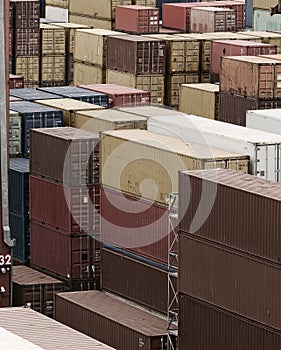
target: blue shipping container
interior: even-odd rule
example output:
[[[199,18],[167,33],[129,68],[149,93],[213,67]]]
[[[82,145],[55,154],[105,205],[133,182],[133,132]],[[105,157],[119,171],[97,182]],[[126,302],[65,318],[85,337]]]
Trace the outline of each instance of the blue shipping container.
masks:
[[[18,261],[24,264],[28,264],[30,259],[30,225],[29,216],[23,215],[16,213],[10,211],[10,228],[12,237],[16,239],[16,244],[13,250],[13,257]]]

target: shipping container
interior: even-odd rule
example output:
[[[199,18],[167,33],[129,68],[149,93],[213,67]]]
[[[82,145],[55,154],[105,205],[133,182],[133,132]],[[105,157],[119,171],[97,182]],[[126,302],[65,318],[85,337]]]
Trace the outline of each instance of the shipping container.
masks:
[[[72,127],[81,129],[97,133],[101,131],[113,130],[118,129],[147,129],[147,122],[146,118],[142,117],[137,117],[134,115],[130,115],[121,111],[112,109],[107,109],[105,110],[77,111],[75,114],[71,115],[71,119],[70,123]]]
[[[40,50],[40,32],[39,28],[15,28],[14,33],[13,42],[14,48],[13,53],[15,57],[24,56],[39,56]]]
[[[20,101],[23,99],[12,96],[9,96],[9,102],[13,102]],[[15,113],[14,111],[13,113]]]
[[[40,24],[40,29],[41,51],[41,55],[65,55],[66,47],[66,34],[64,29],[57,26],[51,24],[41,23]]]
[[[252,26],[253,30],[258,31],[280,31],[281,27],[280,23],[281,15],[280,13],[276,13],[272,16],[269,10],[262,10],[253,8],[253,22]]]
[[[226,56],[255,56],[267,54],[269,55],[276,54],[277,50],[276,45],[272,45],[242,40],[219,40],[221,41],[214,40],[211,44],[211,62],[210,67],[211,81],[215,82],[219,82],[220,67],[221,57]]]
[[[45,0],[45,5],[48,6],[57,6],[63,8],[68,8],[69,4],[69,0]]]
[[[10,2],[12,7],[14,24],[15,28],[39,28],[40,8],[40,2],[37,0],[11,0]]]
[[[252,28],[253,10],[253,4],[254,0],[249,0],[245,1],[245,28],[248,29]]]
[[[39,57],[40,56],[37,55],[33,56],[25,56],[15,57],[15,58],[12,63],[13,69],[14,74],[18,75],[23,76],[24,80],[24,86],[27,87],[35,87],[39,86]]]
[[[166,51],[165,50],[165,42],[162,40],[149,38],[144,36],[130,35],[125,35],[119,36],[109,36],[107,39],[107,69],[116,70],[133,74],[164,74],[166,61],[165,60]]]
[[[0,311],[1,328],[0,333],[5,345],[14,349],[27,349],[31,350],[42,349],[49,349],[74,350],[80,349],[81,350],[114,350],[114,349],[96,340],[74,330],[56,321],[29,308],[19,307],[14,307],[12,308],[2,308]]]
[[[167,314],[168,288],[168,280],[167,265],[156,264],[150,260],[142,258],[121,249],[113,250],[109,248],[101,248],[101,289],[115,294],[139,304],[162,313]],[[173,280],[175,285],[176,283],[175,278]]]
[[[99,166],[99,152],[97,147],[99,135],[84,130],[66,127],[60,128],[46,128],[31,130],[30,141],[31,146],[30,169],[30,173],[37,176],[41,176],[53,180],[72,186],[93,185],[99,183],[99,176],[98,172]]]
[[[215,32],[219,32],[236,31],[236,11],[227,8],[213,7],[192,7],[190,15],[190,31],[196,33]]]
[[[45,8],[45,16],[53,21],[53,20],[63,22],[68,22],[69,18],[69,13],[68,8],[64,8],[56,6],[52,6],[46,5]],[[53,22],[52,23],[53,25]]]
[[[107,94],[109,98],[109,107],[120,107],[144,105],[150,105],[150,92],[133,88],[128,87],[116,84],[93,84],[91,85],[79,85],[78,87],[84,88],[89,90]]]
[[[246,114],[248,110],[257,110],[261,109],[263,110],[275,108],[281,108],[281,99],[266,100],[260,99],[247,98],[247,97],[231,95],[231,94],[220,93],[219,100],[219,113],[218,120],[242,126],[246,126]]]
[[[73,64],[73,72],[72,77],[73,83],[74,85],[87,84],[100,84],[105,83],[106,79],[106,70],[102,67],[84,63],[82,62],[74,61]]]
[[[91,103],[102,106],[107,108],[108,106],[108,96],[104,94],[86,90],[75,86],[62,86],[58,87],[41,87],[37,89],[43,91],[66,98],[71,98],[82,101]]]
[[[276,183],[226,169],[218,169],[214,170],[197,172],[181,172],[179,176],[179,214],[181,219],[179,227],[182,232],[190,233],[232,248],[269,261],[280,264],[280,247],[278,243],[279,239],[276,228],[280,226],[281,190],[281,185]],[[206,205],[204,198],[200,204],[201,198],[204,194],[204,190],[209,193],[210,203],[208,214],[202,212],[204,204]],[[199,214],[201,223],[196,218]],[[188,198],[189,204],[186,203]]]
[[[255,56],[234,56],[230,57],[222,57],[220,76],[220,91],[226,93],[253,98],[269,99],[280,98],[281,96],[281,87],[280,83],[281,79],[281,61]]]
[[[144,350],[159,350],[167,347],[167,321],[162,318],[116,298],[97,291],[88,291],[84,292],[60,293],[56,295],[55,310],[55,319],[81,332],[118,349],[129,350],[140,348]]]
[[[73,236],[68,233],[50,226],[41,224],[32,220],[30,221],[30,265],[34,268],[40,268],[48,274],[60,279],[68,281],[73,280],[82,281],[91,279],[98,282],[100,274],[100,244],[93,237],[85,235],[75,235]]]
[[[246,125],[249,129],[250,128],[261,130],[278,134],[281,134],[281,109],[269,109],[267,110],[250,110],[246,112]]]
[[[196,115],[207,118],[213,119],[217,119],[218,115],[219,105],[219,86],[214,84],[204,83],[199,84],[182,84],[180,88],[179,103],[179,111],[183,112],[183,113]],[[201,102],[204,101],[204,103]]]
[[[129,5],[127,6],[117,6],[115,12],[115,26],[116,30],[123,31],[131,33],[139,34],[150,33],[159,33],[159,10],[154,7],[143,6],[139,5]]]
[[[162,5],[166,3],[179,3],[183,2],[181,3],[190,2],[200,2],[200,0],[156,0],[156,7],[160,8],[159,9],[159,12],[160,20],[162,20]]]
[[[11,110],[9,112],[9,153],[10,157],[17,157],[21,155],[22,151],[22,143],[21,122],[21,117],[19,113]]]
[[[27,101],[20,101],[18,102],[10,102],[10,109],[19,113],[21,117],[22,123],[22,154],[27,158],[29,157],[30,149],[30,129],[34,128],[55,127],[62,126],[62,113],[59,109],[51,108],[33,102]]]
[[[221,168],[230,168],[248,173],[248,157],[242,155],[231,153],[218,149],[212,149],[208,147],[197,144],[187,143],[183,140],[178,138],[159,135],[155,133],[142,130],[116,130],[102,133],[100,140],[100,178],[101,184],[135,196],[141,196],[149,200],[154,201],[162,205],[167,206],[167,199],[170,193],[178,191],[178,170],[187,170]],[[111,176],[113,172],[116,176]]]
[[[93,187],[87,187],[83,186],[75,187],[70,187],[64,184],[37,177],[30,175],[30,219],[50,225],[65,231],[65,233],[71,235],[84,233],[87,234],[92,234],[95,232],[99,232],[99,228],[95,226],[96,217],[98,214],[95,208],[96,203],[95,190]]]
[[[22,88],[20,89],[10,89],[9,92],[10,96],[12,96],[20,98],[22,100],[33,101],[37,100],[54,99],[59,99],[60,97],[56,95],[52,94],[42,91],[36,89],[28,88]]]
[[[29,214],[29,159],[23,158],[14,158],[10,159],[9,166],[10,171],[9,174],[9,207],[10,211],[11,211],[27,215]]]
[[[9,214],[10,225],[10,229],[12,237],[16,239],[16,244],[13,250],[13,257],[18,262],[22,264],[29,264],[30,256],[30,226],[29,215],[25,213],[15,212],[10,211]]]
[[[78,24],[85,25],[91,28],[95,28],[109,30],[113,30],[114,28],[114,21],[109,19],[100,19],[92,16],[86,15],[77,14],[70,12],[69,13],[69,22],[75,23]]]
[[[245,317],[232,313],[220,308],[183,294],[179,294],[179,349],[192,349],[225,350],[235,350],[239,349],[244,350],[279,350],[281,346],[281,336],[280,332],[256,322],[251,321]]]
[[[26,306],[47,316],[53,317],[55,293],[62,292],[64,291],[64,283],[47,275],[26,266],[19,266],[13,266],[13,306]]]
[[[16,89],[23,88],[24,86],[24,78],[22,76],[12,75],[14,74],[9,74],[9,88],[12,89]]]
[[[44,55],[46,56],[41,56],[40,61],[40,87],[57,86],[64,86],[65,84],[66,70],[66,57],[62,55]]]
[[[279,265],[267,264],[263,261],[242,253],[235,251],[195,237],[194,235],[186,235],[180,234],[179,239],[179,291],[214,305],[274,328],[280,331],[281,327],[280,310],[280,300],[279,296],[281,269]]]
[[[278,4],[278,0],[253,0],[253,7],[256,8],[268,10],[270,10],[270,8],[276,6]]]
[[[36,103],[39,103],[47,106],[52,107],[59,109],[63,112],[63,125],[66,126],[70,126],[70,122],[72,119],[72,115],[79,111],[98,110],[103,108],[102,106],[91,104],[93,103],[84,102],[82,101],[69,98],[61,98],[58,96],[50,94],[52,95],[50,96],[55,96],[55,98],[47,99],[41,99],[37,100],[36,98]]]
[[[138,106],[136,107],[118,107],[117,109],[127,113],[148,118],[154,117],[157,116],[176,116],[184,114],[177,111],[176,110],[166,106],[161,107],[159,106]],[[172,135],[170,136],[174,136],[176,135]]]
[[[250,156],[249,171],[250,174],[266,179],[279,182],[281,181],[279,173],[280,167],[280,156],[281,140],[280,135],[265,132],[246,128],[240,126],[222,122],[196,116],[179,114],[178,116],[173,115],[165,117],[153,117],[148,119],[148,131],[155,132],[166,135],[176,135],[186,142],[196,142],[211,147],[222,147],[229,152],[233,152]]]
[[[252,36],[253,35],[260,38],[262,43],[270,44],[272,45],[276,45],[277,47],[277,53],[280,53],[281,49],[281,33],[275,32],[277,33],[266,31],[260,31],[254,30],[256,31],[247,31],[243,32],[244,35],[248,35]]]
[[[119,71],[112,70],[106,69],[106,83],[115,84],[119,84],[133,88],[149,91],[151,95],[151,103],[157,105],[163,105],[165,96],[165,75],[155,75],[157,74],[149,75],[138,75],[130,74]]]

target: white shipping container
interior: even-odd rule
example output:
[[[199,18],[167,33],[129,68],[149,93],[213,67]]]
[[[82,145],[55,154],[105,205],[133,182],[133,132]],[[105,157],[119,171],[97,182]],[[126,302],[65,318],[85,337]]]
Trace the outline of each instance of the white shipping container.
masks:
[[[67,22],[69,21],[68,10],[67,8],[63,8],[54,6],[45,6],[45,16],[47,19],[51,19],[57,21],[63,22]]]
[[[253,14],[253,30],[256,31],[280,31],[281,29],[281,14],[276,14],[273,16],[270,15],[270,11],[262,10],[258,9],[254,9]]]
[[[281,109],[276,109],[254,110],[247,111],[246,114],[246,127],[250,128],[264,131],[281,135]]]
[[[281,182],[281,136],[275,134],[218,121],[186,114],[180,114],[177,116],[174,115],[165,117],[153,117],[148,120],[148,130],[154,132],[167,135],[180,137],[187,142],[194,142],[207,145],[210,147],[215,147],[229,151],[250,156],[250,166],[249,170],[250,174],[266,179],[278,182]]]

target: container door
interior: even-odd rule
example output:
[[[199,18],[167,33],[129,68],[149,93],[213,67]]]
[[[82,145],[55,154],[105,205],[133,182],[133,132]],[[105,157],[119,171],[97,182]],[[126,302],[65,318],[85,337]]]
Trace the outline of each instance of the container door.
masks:
[[[281,178],[280,177],[281,152],[281,144],[274,144],[270,145],[260,145],[256,147],[256,170],[253,174],[262,178],[273,181],[280,182]]]

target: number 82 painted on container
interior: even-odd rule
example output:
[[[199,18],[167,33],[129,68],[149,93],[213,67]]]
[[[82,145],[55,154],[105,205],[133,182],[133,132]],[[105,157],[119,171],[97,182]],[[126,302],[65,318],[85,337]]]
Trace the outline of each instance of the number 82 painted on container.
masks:
[[[0,266],[9,265],[11,265],[11,261],[12,259],[10,254],[6,254],[8,255],[0,255]]]

